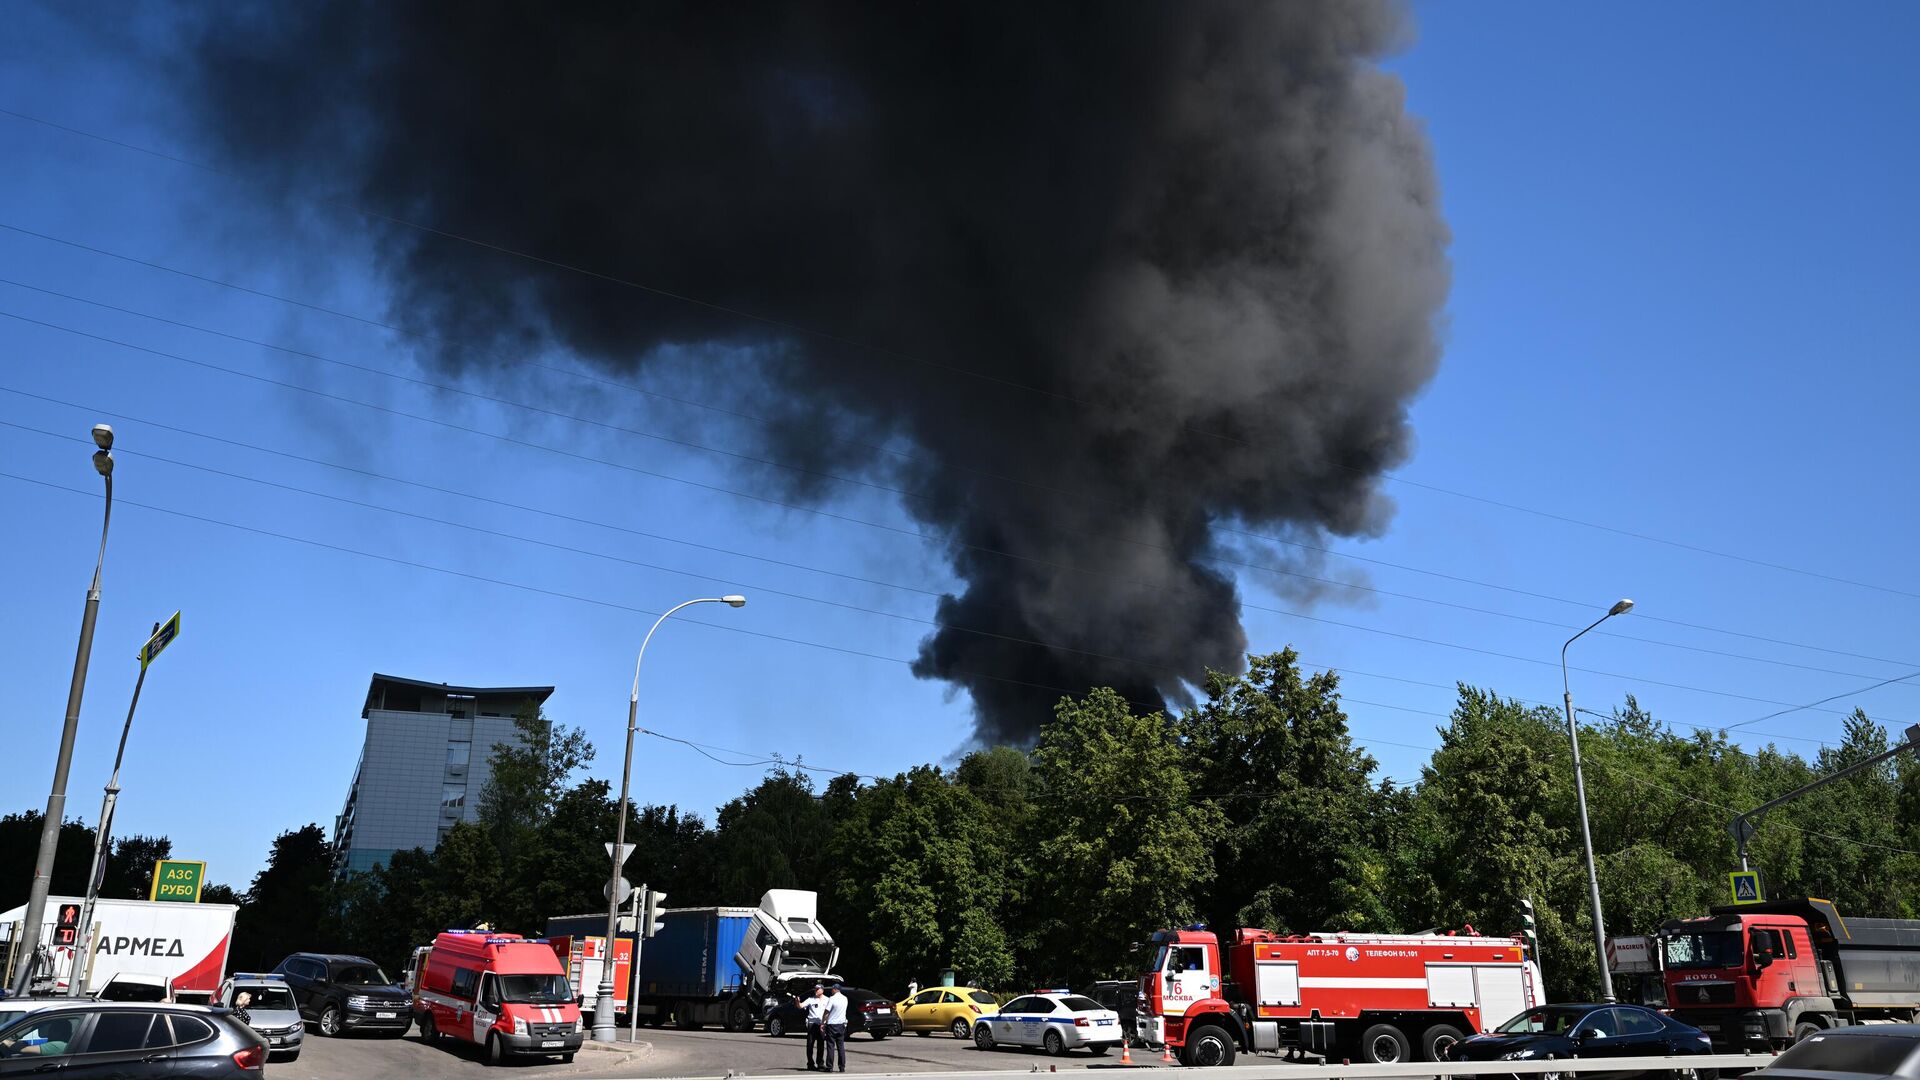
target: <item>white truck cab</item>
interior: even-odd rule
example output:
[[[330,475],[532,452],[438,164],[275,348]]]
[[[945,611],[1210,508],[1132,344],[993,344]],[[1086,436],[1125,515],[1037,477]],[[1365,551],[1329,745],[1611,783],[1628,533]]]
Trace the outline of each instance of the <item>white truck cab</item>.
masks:
[[[829,932],[817,922],[817,894],[811,891],[778,889],[764,893],[735,959],[757,994],[765,995],[783,975],[792,973],[831,974],[840,952]]]

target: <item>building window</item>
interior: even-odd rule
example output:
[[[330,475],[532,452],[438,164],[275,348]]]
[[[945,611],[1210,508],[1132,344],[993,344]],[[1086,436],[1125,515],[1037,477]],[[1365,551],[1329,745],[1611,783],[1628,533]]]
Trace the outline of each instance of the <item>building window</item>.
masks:
[[[446,764],[450,766],[465,766],[469,764],[471,749],[471,741],[456,741],[448,743],[447,748]]]
[[[444,784],[443,789],[443,797],[442,802],[443,810],[459,811],[464,809],[466,795],[466,784]]]

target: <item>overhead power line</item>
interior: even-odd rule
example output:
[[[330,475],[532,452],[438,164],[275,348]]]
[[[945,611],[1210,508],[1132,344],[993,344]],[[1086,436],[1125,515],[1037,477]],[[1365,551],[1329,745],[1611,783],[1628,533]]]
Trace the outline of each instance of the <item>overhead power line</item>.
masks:
[[[378,221],[597,281],[630,289],[853,350],[950,373],[1041,396],[1097,413],[1105,408],[1098,403],[1057,391],[922,357],[909,352],[860,340],[849,336],[515,248],[447,228],[414,221],[341,200],[301,195],[306,201],[334,207]],[[1920,600],[1920,593],[1727,551],[1535,508],[1332,461],[1318,461],[1323,465],[1481,504],[1627,538],[1763,568]],[[19,110],[0,109],[1,115],[249,184],[248,179],[230,170],[53,121]],[[1253,441],[1183,423],[1181,429],[1202,437],[1253,448]]]
[[[2,277],[2,284],[302,358],[314,360],[387,379],[464,396],[596,428],[636,436],[758,464],[787,469],[814,478],[830,480],[915,500],[930,498],[921,493],[785,463],[527,403],[508,397],[485,393],[264,341]],[[1195,555],[1197,559],[1219,565],[1275,575],[1368,594],[1393,597],[1445,608],[1560,629],[1577,629],[1576,625],[1315,575],[1297,570],[1215,556]],[[1866,674],[1755,656],[1690,644],[1616,633],[1609,636],[1650,645],[1736,659],[1771,666],[1867,678]],[[1312,552],[1356,559],[1360,557],[1286,538],[1222,527],[1224,531]],[[1060,529],[1060,535],[1124,544],[1181,555],[1169,547],[1127,537]],[[213,365],[215,372],[250,378],[255,375]],[[45,324],[69,333],[87,333],[65,325]],[[1468,582],[1485,588],[1506,588],[1483,582]],[[113,339],[112,343],[130,348],[139,347]],[[1576,601],[1543,597],[1572,605]],[[1463,581],[1450,575],[1435,575]],[[1731,633],[1714,627],[1716,633]]]
[[[305,388],[298,388],[308,393],[491,438],[516,445],[531,446],[561,455],[673,480],[706,489],[726,492],[839,520],[867,523],[860,519],[734,491],[719,486],[688,480],[604,459],[529,442],[441,420]],[[1319,616],[1293,610],[1242,603],[1245,608],[1270,612],[1292,618],[1540,666],[1553,667],[1559,666],[1550,661]],[[1580,671],[1642,684],[1774,705],[1784,705],[1789,703],[1749,695],[1588,668],[1574,668]],[[1037,564],[1159,591],[1168,591],[1164,587],[1045,560],[1029,559]],[[171,357],[175,355],[82,332],[69,330],[75,333],[157,355]],[[917,537],[928,538],[914,530],[868,522],[876,527]],[[296,386],[252,374],[246,376],[277,385]],[[1,310],[0,316],[36,322]],[[1823,710],[1843,716],[1840,710]],[[203,365],[203,360],[188,362]],[[996,554],[993,549],[981,549]]]

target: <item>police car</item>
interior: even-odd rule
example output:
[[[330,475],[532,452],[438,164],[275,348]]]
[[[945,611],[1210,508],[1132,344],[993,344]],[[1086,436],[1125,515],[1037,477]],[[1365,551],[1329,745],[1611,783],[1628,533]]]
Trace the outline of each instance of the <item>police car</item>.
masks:
[[[997,1014],[983,1016],[973,1025],[976,1048],[989,1051],[1001,1046],[1042,1048],[1051,1055],[1064,1054],[1068,1049],[1083,1048],[1098,1056],[1121,1044],[1124,1034],[1118,1015],[1090,998],[1065,990],[1039,991],[1005,1004]]]

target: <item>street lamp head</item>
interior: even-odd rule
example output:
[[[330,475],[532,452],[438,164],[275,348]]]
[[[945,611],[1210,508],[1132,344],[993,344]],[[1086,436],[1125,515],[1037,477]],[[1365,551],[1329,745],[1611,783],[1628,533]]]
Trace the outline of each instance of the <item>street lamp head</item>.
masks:
[[[106,424],[96,424],[91,431],[93,440],[100,449],[104,451],[112,448],[114,440],[113,428]]]
[[[1615,616],[1624,614],[1632,610],[1634,606],[1634,601],[1630,599],[1624,598],[1615,603],[1609,611],[1609,616]]]
[[[110,478],[113,469],[114,461],[110,453],[106,449],[95,451],[93,458],[93,463],[96,470],[101,476]]]
[[[740,595],[728,595],[721,598],[723,602],[733,608],[743,608],[747,602],[745,597]]]

